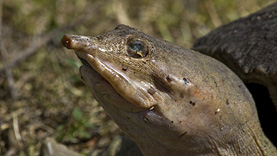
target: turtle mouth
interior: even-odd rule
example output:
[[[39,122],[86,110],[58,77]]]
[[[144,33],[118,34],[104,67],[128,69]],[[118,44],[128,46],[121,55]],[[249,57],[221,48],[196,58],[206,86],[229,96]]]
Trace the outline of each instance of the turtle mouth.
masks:
[[[89,67],[94,70],[92,66],[89,64],[87,60],[81,57],[76,54],[78,58],[82,63],[84,65]]]
[[[158,106],[154,105],[148,108],[136,107],[136,110],[132,109],[131,110],[121,109],[123,111],[130,114],[130,115],[135,113],[136,114],[137,114],[139,118],[142,118],[144,122],[150,122],[151,120],[155,120],[155,117],[159,116],[159,118],[162,118],[162,116]],[[83,64],[80,68],[80,73],[83,80],[86,84],[85,80],[84,75],[85,77],[85,72],[83,72],[82,73],[81,68],[86,67],[90,70],[88,72],[94,76],[94,78],[98,77],[98,80],[100,76],[101,77],[101,81],[97,80],[98,81],[94,84],[97,85],[101,83],[101,84],[105,84],[107,89],[107,86],[110,87],[111,92],[117,93],[115,89],[112,86],[109,81],[108,81],[99,73],[98,73],[88,61],[80,56],[76,53],[76,54],[78,58],[82,63]],[[125,100],[126,100],[124,97],[118,94],[116,95],[120,96],[116,98],[119,98],[124,99],[125,102],[126,102],[125,105],[132,105],[132,104]],[[90,87],[89,84],[88,87]],[[106,105],[105,103],[104,105]],[[120,106],[119,108],[121,108]],[[98,75],[95,75],[96,74]],[[127,103],[129,104],[126,104]]]
[[[97,92],[96,94],[102,94],[102,93],[99,92],[103,92],[102,96],[114,97],[114,100],[110,100],[113,102],[109,102],[107,103],[112,103],[118,107],[120,109],[124,110],[128,112],[140,112],[149,109],[151,109],[146,106],[133,104],[133,103],[129,101],[117,91],[118,86],[120,86],[126,84],[126,82],[125,78],[112,67],[95,57],[91,54],[89,54],[82,52],[76,51],[76,54],[80,61],[82,62],[83,66],[87,67],[88,71],[87,69],[84,73],[80,67],[80,73],[81,77],[86,85],[90,88],[94,88],[96,86],[102,85],[107,87],[97,88]],[[114,80],[116,79],[112,76],[121,77],[119,80]],[[118,100],[121,99],[121,102],[114,103],[114,101]],[[93,75],[88,77],[90,78],[84,78],[89,76],[88,75]],[[98,78],[95,77],[101,77],[97,80],[94,80]],[[113,79],[109,81],[108,79]],[[94,84],[92,85],[87,85],[89,84]],[[128,90],[127,87],[126,90]],[[106,91],[109,90],[111,91]]]

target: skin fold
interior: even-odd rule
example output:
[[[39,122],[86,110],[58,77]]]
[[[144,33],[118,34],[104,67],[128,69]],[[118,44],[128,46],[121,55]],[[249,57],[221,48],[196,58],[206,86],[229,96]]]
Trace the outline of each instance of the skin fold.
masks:
[[[98,36],[65,35],[62,40],[64,46],[75,51],[77,55],[84,64],[80,69],[81,76],[84,82],[107,113],[130,138],[135,141],[145,156],[170,156],[197,155],[205,156],[220,155],[276,155],[276,149],[264,135],[260,126],[254,102],[250,94],[240,79],[230,70],[226,66],[212,58],[191,50],[180,47],[172,43],[152,37],[134,28],[123,25],[119,25],[113,30]]]

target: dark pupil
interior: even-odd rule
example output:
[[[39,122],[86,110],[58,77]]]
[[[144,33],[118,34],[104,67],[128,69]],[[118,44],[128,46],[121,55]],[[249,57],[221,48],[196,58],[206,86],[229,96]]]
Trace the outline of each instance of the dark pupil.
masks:
[[[141,45],[137,44],[135,46],[134,44],[133,50],[137,51],[141,51]]]
[[[140,43],[134,43],[132,47],[133,50],[138,52],[143,50],[143,45]]]

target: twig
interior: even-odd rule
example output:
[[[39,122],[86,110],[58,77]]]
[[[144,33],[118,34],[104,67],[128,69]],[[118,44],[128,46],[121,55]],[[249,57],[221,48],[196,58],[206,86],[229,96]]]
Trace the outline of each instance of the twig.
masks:
[[[113,7],[114,11],[116,14],[117,19],[119,22],[119,23],[127,25],[134,26],[134,24],[133,24],[128,16],[126,8],[128,7],[124,6],[124,3],[123,3],[119,1],[115,1],[114,3],[113,1]]]
[[[7,78],[10,90],[10,92],[12,99],[16,100],[17,96],[17,92],[14,81],[13,75],[10,67],[8,66],[7,65],[6,59],[8,55],[7,51],[3,43],[2,28],[2,12],[3,4],[3,0],[0,0],[0,49],[2,57],[2,61],[3,63],[5,74]]]
[[[11,156],[15,155],[17,151],[16,148],[12,147],[14,148],[10,148],[5,155],[6,156]]]
[[[16,140],[20,142],[21,140],[21,136],[19,131],[18,118],[17,116],[13,115],[13,125],[14,133]]]
[[[36,53],[39,48],[44,45],[50,42],[52,38],[53,38],[62,32],[67,31],[73,28],[77,25],[81,25],[82,24],[89,19],[89,17],[93,16],[93,14],[94,12],[95,14],[100,7],[98,6],[102,3],[96,3],[94,6],[94,8],[87,9],[88,11],[86,12],[81,16],[77,19],[72,22],[54,30],[53,30],[46,34],[41,36],[35,37],[34,42],[28,47],[21,52],[20,51],[20,55],[18,55],[12,60],[7,64],[5,68],[11,69],[28,58],[29,57]],[[6,69],[0,69],[0,73],[1,73]]]
[[[217,27],[221,26],[222,24],[222,22],[218,14],[217,13],[217,12],[213,4],[212,5],[210,1],[205,1],[205,3],[204,3],[207,9],[209,15],[211,19],[214,26]]]
[[[18,153],[18,150],[19,152],[22,148],[22,145],[20,141],[19,143],[18,139],[17,141],[13,130],[9,129],[8,134],[9,148],[7,152],[6,151],[5,156],[12,156]]]

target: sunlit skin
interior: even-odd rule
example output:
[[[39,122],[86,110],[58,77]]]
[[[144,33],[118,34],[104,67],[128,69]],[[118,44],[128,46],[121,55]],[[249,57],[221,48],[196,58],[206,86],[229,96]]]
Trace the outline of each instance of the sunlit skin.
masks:
[[[151,37],[136,29],[124,25],[120,25],[114,29],[104,34],[92,37],[73,35],[65,35],[62,40],[64,46],[75,51],[77,55],[84,64],[80,69],[81,76],[84,82],[104,109],[109,115],[129,137],[135,141],[145,156],[170,156],[197,155],[207,156],[218,155],[276,155],[276,149],[264,135],[259,123],[254,102],[249,92],[239,78],[230,70],[226,66],[212,58],[191,50],[185,49],[171,43]]]

